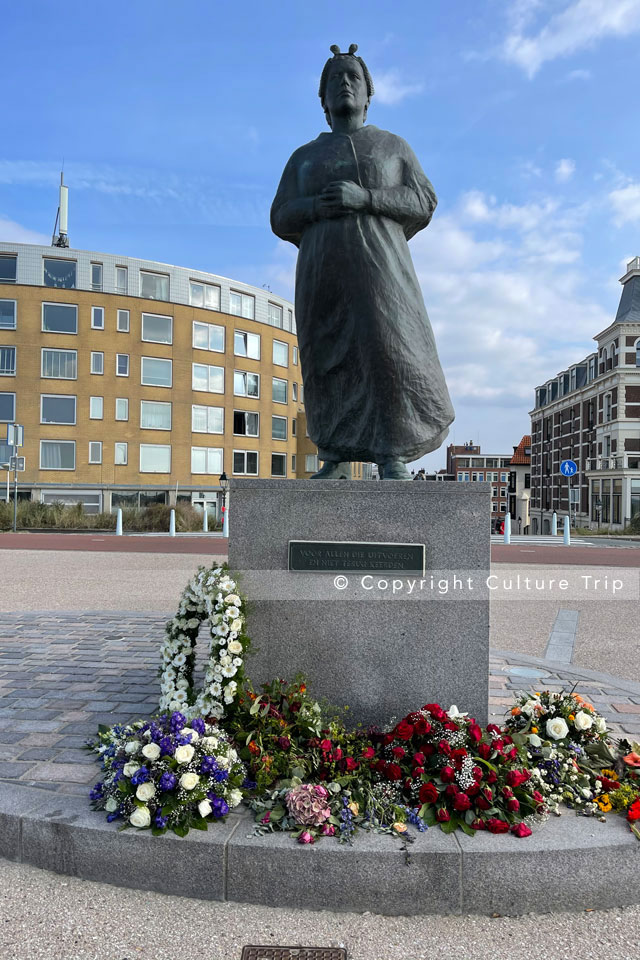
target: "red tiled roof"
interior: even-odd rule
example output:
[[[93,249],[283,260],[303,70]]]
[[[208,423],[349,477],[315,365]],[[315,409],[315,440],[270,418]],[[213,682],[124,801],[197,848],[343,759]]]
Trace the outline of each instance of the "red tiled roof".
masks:
[[[525,454],[525,448],[531,448],[531,435],[524,435],[516,449],[510,462],[513,465],[530,465],[530,454]]]

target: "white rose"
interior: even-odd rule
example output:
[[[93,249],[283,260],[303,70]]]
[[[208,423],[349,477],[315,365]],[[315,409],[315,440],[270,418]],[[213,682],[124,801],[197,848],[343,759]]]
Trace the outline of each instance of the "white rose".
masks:
[[[151,822],[151,817],[149,809],[145,806],[135,808],[129,819],[131,824],[136,827],[141,828],[148,827]]]
[[[242,644],[237,640],[232,640],[227,646],[229,653],[234,654],[240,654],[243,649]]]
[[[200,778],[196,773],[189,772],[182,775],[179,782],[181,787],[186,790],[193,790],[199,782]]]
[[[212,811],[212,807],[209,801],[205,799],[198,804],[198,810],[202,818],[204,818],[209,815]]]
[[[581,792],[583,797],[586,799],[591,799],[592,793],[591,795],[591,790],[587,788],[583,788]]]
[[[135,772],[140,768],[139,764],[133,762],[129,762],[124,765],[123,770],[123,774],[127,777],[132,777]]]
[[[142,749],[142,753],[144,757],[152,761],[156,760],[160,756],[161,750],[158,744],[154,743],[147,743]]]
[[[107,799],[105,805],[105,809],[107,813],[115,812],[118,808],[118,803],[114,798],[111,797]]]
[[[557,717],[547,720],[546,729],[547,734],[554,740],[560,740],[567,736],[569,729],[564,719],[560,717]]]
[[[199,738],[199,736],[197,732],[191,728],[185,727],[181,730],[182,735],[191,735],[191,743],[195,743]]]
[[[536,747],[540,747],[542,744],[542,740],[538,735],[534,734],[529,734],[529,742],[532,746]]]
[[[219,756],[217,761],[219,768],[223,769],[227,769],[231,766],[229,759],[223,756]]]
[[[579,711],[575,716],[574,725],[577,730],[582,731],[590,729],[593,724],[593,718],[587,713],[583,711]]]
[[[228,795],[228,802],[230,807],[235,807],[239,805],[242,799],[242,794],[240,790],[236,789],[232,789]]]
[[[218,746],[219,742],[218,738],[211,736],[207,736],[202,741],[202,745],[205,750],[215,750]]]
[[[533,715],[534,709],[537,702],[533,700],[529,700],[521,707],[521,712],[530,717]]]
[[[242,630],[242,620],[239,618],[235,618],[231,624],[231,631],[238,633]]]
[[[156,789],[153,783],[149,782],[144,783],[139,785],[136,791],[136,797],[143,802],[150,800],[156,794]]]
[[[141,745],[139,741],[135,740],[136,741],[130,741],[126,743],[125,748],[125,753],[129,755],[135,754],[139,749]]]
[[[175,752],[175,758],[179,764],[184,764],[189,763],[193,757],[195,752],[194,747],[189,744],[185,744],[178,747]]]
[[[240,597],[234,594],[229,594],[225,599],[225,603],[229,605],[239,605],[241,602]]]
[[[601,716],[597,716],[595,720],[596,731],[600,734],[604,734],[607,730],[606,720]]]

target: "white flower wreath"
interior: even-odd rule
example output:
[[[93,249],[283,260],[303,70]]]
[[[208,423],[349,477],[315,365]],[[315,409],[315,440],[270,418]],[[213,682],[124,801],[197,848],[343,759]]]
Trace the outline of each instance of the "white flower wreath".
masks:
[[[176,616],[166,624],[162,646],[161,687],[160,710],[178,710],[188,719],[201,716],[222,719],[226,707],[234,702],[244,669],[244,658],[250,641],[244,632],[245,622],[242,599],[236,592],[236,584],[225,565],[208,569],[201,567],[187,585],[180,599]],[[205,619],[209,620],[209,656],[202,690],[196,694],[193,679],[195,660],[195,645],[200,626]]]

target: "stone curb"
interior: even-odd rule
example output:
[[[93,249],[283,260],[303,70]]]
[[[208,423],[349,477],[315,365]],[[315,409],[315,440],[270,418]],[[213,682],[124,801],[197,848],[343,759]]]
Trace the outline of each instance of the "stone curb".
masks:
[[[565,910],[604,909],[640,903],[640,845],[621,818],[612,816],[606,824],[567,813],[536,828],[532,837],[522,840],[509,836],[443,834],[437,827],[419,835],[405,853],[399,840],[379,835],[358,835],[352,848],[327,839],[312,847],[297,844],[284,834],[252,837],[253,819],[247,811],[233,816],[204,833],[193,831],[183,841],[170,834],[158,838],[132,829],[119,833],[116,824],[108,824],[103,814],[92,812],[85,798],[55,795],[41,789],[4,782],[0,796],[0,856],[61,874],[125,887],[207,900],[242,902],[270,906],[364,912],[392,915],[443,914],[517,915]]]
[[[617,677],[607,673],[598,672],[582,666],[540,658],[534,657],[517,652],[512,652],[490,648],[490,659],[504,659],[510,664],[520,664],[534,666],[554,672],[570,675],[579,680],[586,680],[611,687],[615,687],[633,695],[640,695],[640,683]],[[540,681],[543,685],[545,681]]]

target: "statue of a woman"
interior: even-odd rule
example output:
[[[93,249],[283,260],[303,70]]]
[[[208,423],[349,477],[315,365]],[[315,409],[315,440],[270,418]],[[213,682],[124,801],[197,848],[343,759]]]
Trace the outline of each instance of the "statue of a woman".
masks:
[[[345,55],[335,45],[322,73],[319,94],[331,130],[296,150],[287,162],[270,214],[273,233],[298,246],[295,302],[308,431],[324,464],[315,478],[350,478],[350,461],[376,462],[382,479],[411,479],[405,464],[441,446],[454,415],[407,241],[428,224],[438,200],[409,145],[398,136],[364,123],[374,87],[368,70],[353,44]]]

